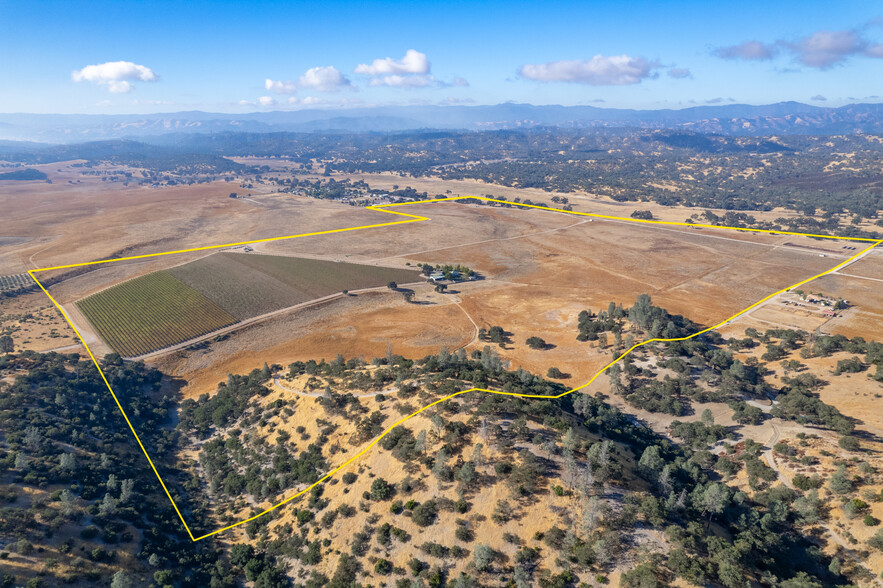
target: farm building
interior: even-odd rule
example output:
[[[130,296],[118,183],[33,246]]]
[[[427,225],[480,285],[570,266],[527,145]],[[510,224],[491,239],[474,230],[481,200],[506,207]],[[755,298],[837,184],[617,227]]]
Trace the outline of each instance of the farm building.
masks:
[[[432,281],[439,281],[444,279],[445,277],[443,272],[434,272],[430,274],[429,279]]]

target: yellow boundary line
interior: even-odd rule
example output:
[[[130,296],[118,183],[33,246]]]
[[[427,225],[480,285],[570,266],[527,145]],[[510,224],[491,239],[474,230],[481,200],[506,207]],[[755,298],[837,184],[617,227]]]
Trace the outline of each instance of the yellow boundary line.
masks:
[[[101,376],[105,384],[188,534],[194,542],[220,533],[256,519],[273,511],[310,491],[314,487],[324,482],[365,454],[396,427],[431,407],[461,395],[474,391],[525,398],[557,399],[587,387],[610,367],[620,361],[636,348],[655,342],[673,342],[687,340],[720,327],[751,310],[773,297],[835,271],[882,243],[883,240],[813,234],[794,232],[627,218],[607,215],[569,211],[556,208],[518,203],[478,196],[460,196],[456,197],[369,206],[369,210],[407,217],[409,219],[383,223],[232,243],[72,264],[29,270],[29,274],[59,311],[76,334]],[[34,273],[63,269],[222,248],[374,228],[378,228],[431,220],[426,217],[386,209],[391,207],[441,202],[452,202],[458,200],[477,200],[610,220],[624,221],[637,223],[731,230],[779,235],[789,235],[838,240],[869,242],[869,246],[830,269],[775,292],[765,297],[721,322],[689,336],[677,338],[654,338],[635,344],[597,372],[584,384],[555,396],[524,394],[477,388],[468,389],[448,395],[398,420],[357,453],[327,473],[313,484],[253,516],[198,537],[194,536],[115,393],[91,350],[65,311],[36,277]]]

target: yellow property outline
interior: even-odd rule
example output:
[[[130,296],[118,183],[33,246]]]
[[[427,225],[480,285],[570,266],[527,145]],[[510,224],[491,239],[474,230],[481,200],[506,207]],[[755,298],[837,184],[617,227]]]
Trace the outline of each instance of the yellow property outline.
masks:
[[[587,387],[610,367],[620,361],[634,349],[655,342],[671,342],[687,340],[720,327],[775,296],[835,271],[861,256],[883,242],[877,239],[833,236],[794,232],[629,218],[598,214],[569,211],[555,208],[475,196],[456,196],[456,197],[367,206],[369,210],[407,217],[409,219],[376,224],[217,245],[72,264],[29,270],[29,274],[57,308],[74,331],[96,367],[115,402],[192,541],[198,541],[246,523],[267,514],[310,491],[314,487],[321,484],[365,454],[394,428],[431,407],[460,395],[476,391],[525,398],[557,399]],[[471,388],[448,395],[398,420],[357,453],[327,473],[314,483],[289,497],[253,516],[198,537],[194,536],[102,370],[97,360],[65,311],[36,277],[34,273],[63,269],[222,248],[374,228],[384,227],[431,220],[426,217],[385,209],[390,207],[442,202],[453,202],[459,200],[478,200],[596,218],[639,223],[733,230],[780,235],[792,235],[837,240],[868,242],[872,244],[830,269],[773,293],[719,323],[689,336],[677,338],[654,338],[635,344],[601,369],[582,385],[554,396],[515,393],[478,388]]]

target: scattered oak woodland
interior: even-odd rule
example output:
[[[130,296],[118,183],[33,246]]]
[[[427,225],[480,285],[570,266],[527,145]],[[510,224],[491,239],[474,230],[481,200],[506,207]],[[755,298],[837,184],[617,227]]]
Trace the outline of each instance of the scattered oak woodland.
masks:
[[[90,583],[222,586],[248,581],[258,586],[445,585],[601,585],[615,578],[624,586],[668,585],[677,578],[690,585],[742,586],[747,578],[765,585],[816,586],[862,584],[873,574],[861,561],[883,549],[883,530],[850,548],[831,549],[822,531],[836,509],[874,529],[882,480],[865,441],[849,419],[819,400],[814,391],[829,384],[787,359],[791,377],[782,388],[765,381],[766,370],[791,350],[806,356],[844,354],[832,379],[848,373],[877,378],[883,347],[879,343],[784,330],[748,331],[744,339],[725,339],[713,332],[681,342],[647,345],[608,372],[611,393],[646,408],[674,415],[669,440],[598,397],[578,392],[556,399],[530,399],[474,392],[445,401],[390,431],[372,452],[302,497],[229,533],[192,543],[139,452],[93,366],[74,355],[21,352],[2,355],[3,487],[7,502],[1,517],[6,584]],[[368,362],[354,357],[268,366],[220,383],[216,394],[180,402],[160,371],[110,355],[101,364],[195,534],[235,522],[312,483],[402,417],[435,400],[473,386],[522,394],[557,396],[565,387],[522,370],[510,371],[491,347],[479,351],[436,354],[415,361],[391,353]],[[738,423],[778,417],[841,435],[829,478],[803,474],[783,479],[763,458],[763,445],[740,435],[738,427],[719,426],[702,403],[728,400]],[[588,340],[609,333],[614,354],[628,337],[683,333],[694,325],[641,297],[628,309],[618,305],[582,315],[575,337]],[[810,432],[773,450],[810,469],[816,459],[800,448],[819,436]],[[746,402],[767,397],[778,400],[769,414]],[[755,361],[743,355],[762,344],[767,350]]]

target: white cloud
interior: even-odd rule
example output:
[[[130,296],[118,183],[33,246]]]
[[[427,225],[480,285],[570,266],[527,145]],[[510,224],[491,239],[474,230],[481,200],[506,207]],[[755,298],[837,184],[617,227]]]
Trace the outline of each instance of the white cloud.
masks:
[[[640,83],[643,79],[656,77],[655,69],[660,67],[659,63],[640,57],[632,57],[627,55],[611,56],[597,55],[588,60],[568,60],[537,64],[528,64],[521,67],[518,73],[522,77],[536,81],[551,82],[572,82],[593,85],[624,85]]]
[[[86,81],[107,87],[111,93],[128,93],[135,89],[132,81],[140,81],[151,82],[160,79],[150,68],[127,61],[117,61],[94,65],[89,65],[79,70],[75,70],[71,75],[73,82],[79,82]]]
[[[375,59],[370,65],[366,64],[360,64],[355,68],[354,73],[374,76],[392,74],[427,74],[430,70],[430,64],[426,55],[413,49],[409,49],[401,60],[397,60],[387,57],[383,59]]]
[[[676,79],[680,79],[692,77],[689,69],[685,68],[672,68],[667,71],[668,76]]]
[[[465,79],[461,77],[455,77],[452,82],[453,87],[454,86],[463,87],[468,87],[469,85],[468,81]]]
[[[297,85],[290,81],[277,81],[267,78],[265,81],[265,90],[278,94],[294,94],[297,90]]]
[[[410,88],[425,87],[434,84],[436,81],[433,75],[427,74],[422,75],[410,75],[406,76],[398,75],[389,75],[372,78],[370,82],[370,86],[385,86],[405,88]]]
[[[775,45],[768,45],[758,41],[750,40],[736,45],[718,48],[713,51],[712,54],[723,59],[727,59],[731,60],[736,59],[755,61],[772,59],[777,51]]]
[[[315,67],[308,70],[298,79],[298,86],[302,88],[311,88],[323,92],[336,92],[343,88],[352,87],[351,82],[338,70],[332,66],[327,66],[323,67]]]
[[[430,72],[431,66],[426,55],[413,49],[409,49],[401,60],[395,60],[391,58],[376,59],[370,64],[360,64],[354,69],[354,73],[372,77],[368,85],[375,86],[386,86],[400,88],[419,88],[431,86],[469,85],[464,78],[455,78],[453,84],[446,84],[436,79]]]
[[[306,88],[323,92],[336,92],[344,88],[354,89],[350,81],[336,68],[332,66],[322,66],[309,69],[295,82],[273,80],[268,77],[265,81],[265,89],[276,94],[295,94],[298,89]]]
[[[311,106],[323,104],[327,103],[324,99],[316,97],[309,96],[302,99],[295,97],[289,97],[287,100],[288,104],[293,105]]]
[[[263,96],[258,98],[258,103],[262,106],[267,107],[275,105],[277,102],[273,97],[267,96]]]

